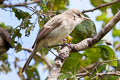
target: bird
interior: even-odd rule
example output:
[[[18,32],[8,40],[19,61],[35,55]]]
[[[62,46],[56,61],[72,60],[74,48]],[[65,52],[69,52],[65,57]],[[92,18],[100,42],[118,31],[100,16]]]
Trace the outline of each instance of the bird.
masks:
[[[6,29],[5,29],[0,26],[0,56],[4,55],[2,54],[8,51],[10,49],[8,48],[13,48],[12,44],[11,43],[11,39],[10,35]]]
[[[57,15],[53,17],[43,26],[38,33],[37,37],[32,47],[33,49],[33,51],[27,60],[22,70],[22,74],[24,71],[28,66],[30,62],[36,53],[37,52],[41,52],[39,51],[43,48],[47,48],[46,47],[54,45],[58,43],[66,37],[73,31],[75,27],[83,21],[87,19],[89,19],[82,14],[84,13],[82,13],[77,9],[69,9],[62,12],[62,13]]]

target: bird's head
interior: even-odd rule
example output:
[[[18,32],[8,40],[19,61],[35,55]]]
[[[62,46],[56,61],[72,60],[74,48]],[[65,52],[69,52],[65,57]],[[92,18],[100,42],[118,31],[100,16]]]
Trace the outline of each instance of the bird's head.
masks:
[[[89,21],[89,18],[87,17],[81,12],[77,9],[72,9],[74,8],[70,9],[69,9],[64,12],[65,14],[72,15],[76,17],[82,18],[80,19],[83,21],[88,19]]]
[[[77,9],[69,9],[73,14],[83,19],[83,20],[90,19],[87,17],[81,12]]]

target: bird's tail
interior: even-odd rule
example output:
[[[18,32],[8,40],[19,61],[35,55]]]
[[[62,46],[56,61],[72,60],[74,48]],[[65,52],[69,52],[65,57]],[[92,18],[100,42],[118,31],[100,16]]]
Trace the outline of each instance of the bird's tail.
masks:
[[[29,65],[29,64],[36,53],[36,50],[33,50],[32,54],[30,55],[25,64],[22,70],[22,74],[24,72]]]

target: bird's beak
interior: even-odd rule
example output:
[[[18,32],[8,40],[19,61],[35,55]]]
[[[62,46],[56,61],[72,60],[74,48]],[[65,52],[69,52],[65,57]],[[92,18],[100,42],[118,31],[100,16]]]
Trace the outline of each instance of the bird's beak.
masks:
[[[83,18],[82,16],[83,20],[90,20],[90,18],[84,16]]]
[[[83,20],[90,20],[90,18],[86,17],[83,15],[81,16]]]

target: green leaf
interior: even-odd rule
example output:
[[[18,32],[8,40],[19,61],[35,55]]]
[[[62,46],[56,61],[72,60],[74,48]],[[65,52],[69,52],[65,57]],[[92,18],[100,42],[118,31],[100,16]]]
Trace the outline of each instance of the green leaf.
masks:
[[[31,30],[33,29],[33,25],[29,26],[31,27],[26,28],[25,35],[26,36],[30,35]]]
[[[22,46],[19,42],[16,47],[16,53],[22,50]]]
[[[29,67],[26,71],[27,76],[27,80],[40,80],[40,78],[38,70],[34,67]]]
[[[103,0],[90,0],[93,6],[94,5],[95,7],[101,5]]]
[[[12,37],[12,39],[15,39],[17,36],[19,38],[23,35],[20,33],[20,29],[16,29],[15,28],[14,33]]]
[[[109,63],[113,66],[117,66],[117,61],[113,61],[116,59],[117,59],[113,50],[113,49],[108,46],[104,45],[98,45],[100,46],[96,46],[100,49],[101,55],[103,60],[114,60]]]
[[[48,49],[44,48],[42,48],[40,52],[43,56],[44,55],[48,54]]]
[[[118,76],[117,76],[111,75],[113,76],[106,75],[104,78],[104,80],[119,80],[120,77]]]
[[[69,0],[49,0],[47,4],[47,8],[54,11],[55,10],[65,10],[67,8],[65,7],[69,5]]]
[[[101,15],[97,16],[96,19],[98,21],[104,21],[102,26],[103,26],[109,22],[113,16],[109,17],[108,16],[107,12],[102,12]]]
[[[90,0],[91,4],[95,7],[96,7],[105,3],[107,3],[103,0]],[[100,8],[100,10],[105,11],[106,9],[106,7],[102,7],[104,8]]]
[[[63,80],[69,78],[71,78],[73,76],[69,73],[62,73],[58,78],[58,80]]]
[[[96,20],[98,21],[105,20],[107,16],[107,13],[106,12],[102,12],[101,15],[97,16]]]
[[[18,19],[18,20],[22,19],[23,20],[26,18],[31,18],[30,14],[27,12],[25,12],[21,10],[16,8],[12,8],[12,10],[15,14],[15,15]]]
[[[25,19],[21,28],[25,29],[25,28],[29,27],[30,24],[33,24],[29,21],[31,20]]]
[[[96,35],[96,28],[94,22],[91,20],[86,20],[82,22],[76,26],[76,27],[70,35],[71,35],[73,39],[72,42],[73,43],[77,43],[86,38],[91,37],[95,35]]]
[[[4,53],[1,57],[0,55],[0,60],[5,61],[8,59],[8,55]]]
[[[112,13],[115,15],[120,9],[120,2],[116,2],[118,3],[113,4],[111,8],[112,9]]]
[[[79,53],[71,53],[71,56],[67,58],[61,70],[62,73],[72,72],[73,75],[77,73],[80,68],[81,58],[81,54]]]
[[[113,60],[116,59],[115,53],[114,52],[109,46],[103,45],[99,45],[97,46],[96,46],[93,48],[86,49],[83,54],[84,55],[86,56],[87,63],[89,64],[97,62],[101,59],[104,61],[107,60],[112,60],[114,61],[110,61],[110,65],[113,66],[117,66],[117,61]]]
[[[80,60],[76,59],[77,58],[69,57],[71,58],[67,58],[65,62],[61,71],[64,72],[72,72],[73,74],[76,73],[77,73],[77,72],[80,67]]]
[[[96,72],[96,73],[103,72],[105,69],[107,64],[103,64],[99,66],[98,65]]]
[[[114,38],[115,37],[120,37],[120,29],[118,29],[115,27],[114,26],[112,34]]]
[[[100,54],[99,48],[88,48],[90,49],[86,49],[83,54],[84,56],[85,54],[86,59],[85,59],[88,65],[89,64],[90,64],[98,62],[101,57],[101,52]]]

